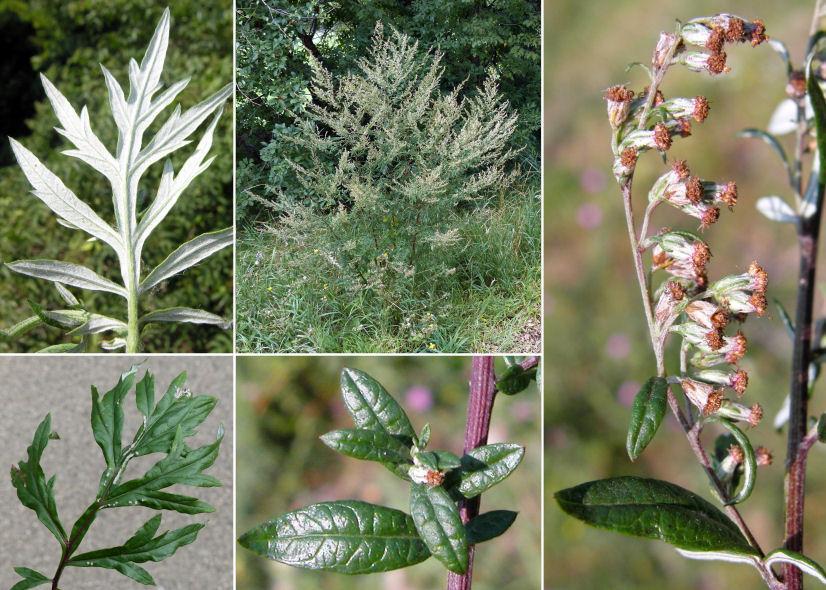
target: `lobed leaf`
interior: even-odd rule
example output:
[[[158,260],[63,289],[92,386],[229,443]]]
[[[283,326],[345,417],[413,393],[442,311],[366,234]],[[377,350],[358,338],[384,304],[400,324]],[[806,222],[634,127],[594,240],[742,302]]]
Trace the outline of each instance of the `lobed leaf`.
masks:
[[[626,447],[629,457],[633,461],[638,458],[654,437],[662,421],[666,411],[668,387],[667,380],[661,377],[651,377],[642,387],[635,397],[631,411],[631,417],[627,436]]]
[[[418,533],[412,518],[399,510],[358,501],[348,500],[315,504],[280,516],[251,529],[238,540],[241,545],[259,555],[293,566],[316,570],[324,570],[347,574],[361,574],[381,572],[407,567],[425,560],[430,554]]]
[[[95,567],[115,570],[145,585],[155,585],[151,575],[136,564],[151,561],[156,562],[164,560],[174,554],[179,548],[195,541],[199,531],[205,526],[201,524],[193,524],[155,536],[161,521],[161,515],[157,515],[148,521],[122,546],[107,548],[76,555],[67,564],[76,567]]]
[[[24,506],[34,511],[42,524],[52,533],[62,546],[66,546],[67,536],[59,518],[54,495],[54,489],[55,477],[46,480],[40,461],[52,434],[51,425],[51,416],[47,415],[37,428],[32,443],[28,448],[28,460],[20,462],[17,467],[12,466],[11,473],[12,484],[16,490],[18,498]]]
[[[326,433],[320,437],[325,445],[347,456],[359,459],[386,463],[411,464],[410,449],[401,441],[383,431],[360,429],[341,429]]]
[[[96,387],[91,387],[92,402],[91,425],[94,438],[103,453],[108,469],[113,472],[120,464],[123,458],[122,447],[122,435],[124,415],[121,403],[132,387],[137,369],[137,365],[133,365],[130,369],[121,375],[116,385],[101,398]]]
[[[52,260],[21,260],[5,264],[7,267],[15,272],[29,276],[54,281],[84,289],[109,292],[127,298],[127,292],[125,288],[99,275],[92,270],[76,264]]]
[[[416,528],[431,554],[439,560],[448,570],[461,575],[467,571],[469,556],[467,535],[456,504],[445,489],[440,486],[430,487],[426,485],[413,483],[411,489],[410,504],[411,512]]]
[[[60,218],[108,244],[120,255],[123,251],[122,241],[118,233],[85,203],[76,197],[74,193],[66,187],[60,179],[43,165],[36,156],[16,140],[10,138],[11,146],[17,161],[33,189],[33,194],[47,206]]]
[[[522,446],[512,443],[497,443],[474,448],[461,458],[461,465],[460,479],[457,489],[460,494],[466,498],[472,498],[482,493],[486,490],[504,480],[516,469],[523,459],[525,450]]]
[[[674,484],[658,480],[627,476],[589,482],[557,492],[555,498],[561,509],[570,515],[590,525],[630,535],[662,540],[680,549],[696,552],[724,552],[756,556],[756,551],[752,548],[734,523],[710,503],[689,491]]]
[[[17,582],[10,590],[28,590],[35,587],[51,583],[53,581],[46,576],[32,569],[23,567],[15,567],[14,571],[24,579]]]
[[[151,416],[154,409],[154,398],[155,394],[154,389],[154,376],[148,371],[146,371],[143,378],[138,383],[136,387],[136,405],[139,412],[148,419]]]

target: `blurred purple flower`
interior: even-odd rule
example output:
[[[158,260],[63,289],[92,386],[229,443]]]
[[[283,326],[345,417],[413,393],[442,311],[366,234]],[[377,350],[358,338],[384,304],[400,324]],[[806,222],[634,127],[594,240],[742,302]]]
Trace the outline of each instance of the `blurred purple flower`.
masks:
[[[606,189],[606,176],[603,171],[597,168],[587,168],[580,174],[580,185],[583,191],[590,194],[593,194],[601,192]]]
[[[605,352],[607,356],[613,359],[622,359],[627,357],[630,353],[630,342],[628,336],[623,333],[614,333],[607,339],[605,347]]]
[[[640,388],[640,384],[637,382],[632,380],[623,382],[618,389],[616,395],[618,400],[622,405],[629,406],[631,405],[636,395]]]
[[[526,422],[532,419],[537,414],[536,405],[533,401],[526,401],[522,400],[512,404],[511,409],[512,416],[519,422]]]
[[[414,411],[423,413],[431,409],[433,405],[433,394],[431,390],[423,386],[413,386],[406,391],[404,395],[405,399],[405,405]]]
[[[597,228],[601,225],[603,218],[603,214],[601,206],[596,203],[590,202],[581,205],[577,212],[577,222],[580,227],[587,230],[592,230]]]

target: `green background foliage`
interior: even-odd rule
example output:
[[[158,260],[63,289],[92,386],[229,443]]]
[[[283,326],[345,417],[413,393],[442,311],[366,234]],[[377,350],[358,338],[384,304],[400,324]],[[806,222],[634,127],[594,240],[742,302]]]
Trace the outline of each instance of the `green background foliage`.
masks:
[[[0,0],[0,23],[14,34],[15,52],[29,55],[28,64],[10,74],[14,84],[0,93],[3,123],[0,136],[12,135],[26,145],[81,198],[108,220],[113,216],[109,183],[83,163],[60,154],[66,143],[52,128],[58,123],[43,94],[37,72],[44,72],[77,109],[87,103],[93,128],[110,150],[114,150],[116,130],[110,114],[104,79],[98,64],[104,64],[124,84],[127,80],[128,58],[140,59],[165,5],[146,0],[84,1],[67,2]],[[61,227],[42,202],[30,195],[28,183],[11,156],[7,141],[3,138],[0,158],[0,258],[4,263],[20,258],[52,258],[83,264],[108,276],[119,276],[115,254],[99,242],[85,242],[86,234]],[[229,2],[182,0],[171,3],[172,21],[169,52],[162,80],[166,85],[189,76],[193,79],[178,99],[187,108],[224,86],[232,77],[232,10]],[[194,181],[164,222],[148,240],[143,261],[149,269],[160,262],[180,244],[204,232],[226,227],[232,218],[232,120],[228,109],[217,127],[212,153],[217,156],[211,167]],[[232,250],[225,249],[192,269],[168,281],[143,299],[145,311],[180,305],[202,308],[230,318],[232,314]],[[232,334],[211,326],[171,325],[150,328],[143,342],[148,352],[226,352],[232,349]],[[48,282],[27,278],[0,267],[0,322],[5,328],[32,314],[25,302],[31,300],[52,308],[61,305],[57,293]],[[16,342],[0,342],[0,351],[28,351],[59,342],[59,331],[40,328]],[[124,302],[113,295],[75,291],[93,312],[124,318]],[[145,176],[139,208],[145,208],[154,196],[162,165],[156,165]],[[172,160],[177,169],[191,150],[186,148]]]
[[[431,447],[461,453],[466,412],[470,359],[466,357],[425,358],[421,357],[295,357],[287,358],[239,357],[237,400],[238,421],[237,490],[237,529],[239,534],[275,516],[313,503],[341,499],[356,499],[409,511],[409,484],[389,473],[382,465],[343,457],[325,446],[317,437],[334,428],[352,427],[352,420],[341,400],[338,375],[343,367],[359,368],[377,379],[406,410],[415,430],[430,422],[432,429]],[[503,536],[477,547],[473,588],[513,590],[540,586],[539,519],[540,510],[539,399],[536,386],[515,397],[499,396],[494,407],[490,442],[512,441],[527,446],[524,462],[508,479],[482,495],[482,511],[504,509],[520,511],[517,520]],[[446,577],[444,567],[434,559],[400,571],[364,576],[349,576],[301,570],[263,559],[239,547],[236,556],[239,590],[281,586],[302,590],[321,588],[332,590],[398,588],[419,589],[444,587]],[[505,364],[497,362],[497,372],[502,373]]]
[[[814,3],[806,0],[784,2],[623,0],[610,3],[586,3],[565,0],[546,4],[546,181],[546,356],[553,360],[546,374],[546,494],[590,480],[626,474],[670,480],[711,500],[706,479],[669,412],[651,445],[634,464],[629,461],[624,447],[633,395],[655,371],[628,245],[620,195],[611,173],[610,131],[601,94],[611,84],[629,82],[638,90],[643,81],[641,70],[624,71],[630,61],[648,62],[659,31],[673,29],[674,21],[726,11],[764,20],[769,34],[788,43],[796,61],[802,54]],[[770,273],[769,298],[778,297],[792,312],[798,260],[793,227],[767,221],[753,207],[760,196],[775,194],[789,198],[782,166],[765,143],[734,137],[744,127],[765,127],[776,104],[784,97],[785,71],[781,61],[768,46],[727,48],[731,74],[715,78],[676,70],[669,73],[663,90],[667,97],[706,95],[712,104],[708,121],[694,126],[693,137],[677,141],[670,156],[687,159],[693,171],[708,179],[736,180],[741,198],[733,214],[723,213],[719,222],[704,233],[714,255],[709,266],[710,280],[745,270],[755,257]],[[587,527],[550,504],[546,505],[545,586],[557,590],[596,588],[631,590],[764,587],[754,570],[744,565],[688,561],[664,543],[632,538]],[[784,436],[773,431],[771,422],[788,390],[791,344],[773,307],[764,319],[751,319],[743,326],[751,347],[742,364],[752,378],[744,400],[761,403],[767,412],[762,425],[748,433],[754,445],[767,445],[774,453],[774,465],[759,469],[754,495],[739,507],[766,551],[778,546],[782,540]],[[815,448],[810,456],[807,485],[806,554],[821,563],[826,559],[826,473],[822,448]],[[639,201],[663,167],[654,155],[641,159],[636,183]],[[694,229],[683,215],[657,211],[657,225]],[[815,416],[824,410],[823,383],[818,384],[810,408]],[[712,426],[704,438],[707,448],[723,430]],[[816,315],[824,314],[822,290],[816,301]],[[676,358],[673,350],[666,363],[673,368]]]

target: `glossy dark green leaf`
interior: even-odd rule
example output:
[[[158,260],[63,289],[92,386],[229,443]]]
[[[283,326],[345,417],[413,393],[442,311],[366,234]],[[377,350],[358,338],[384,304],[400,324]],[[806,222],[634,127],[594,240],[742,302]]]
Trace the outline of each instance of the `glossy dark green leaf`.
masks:
[[[418,438],[418,443],[417,445],[421,451],[428,446],[431,435],[431,427],[429,423],[426,423],[423,427],[420,434]]]
[[[408,417],[396,400],[374,379],[362,371],[356,369],[344,368],[341,374],[341,384],[342,394],[345,404],[357,427],[372,430],[382,430],[391,435],[399,435],[412,442],[416,436]]]
[[[122,434],[124,418],[122,402],[134,383],[137,366],[132,366],[129,370],[122,374],[114,387],[100,398],[96,387],[92,385],[92,402],[91,425],[95,440],[102,451],[108,468],[112,470],[116,469],[122,459]]]
[[[139,505],[151,508],[174,510],[190,514],[214,511],[212,507],[202,501],[160,491],[174,485],[184,485],[200,487],[213,487],[222,485],[217,479],[202,472],[210,467],[217,458],[223,433],[213,442],[196,449],[190,449],[183,443],[183,432],[179,426],[169,454],[159,461],[141,478],[125,482],[114,487],[107,496],[104,508],[110,508],[122,506]]]
[[[192,436],[213,410],[218,402],[216,398],[204,395],[193,395],[185,386],[186,374],[182,373],[172,381],[164,395],[154,407],[145,424],[141,426],[136,434],[133,449],[135,457],[155,453],[165,453],[169,451],[177,430],[180,426],[184,439]]]
[[[497,443],[478,447],[470,451],[461,458],[461,467],[460,480],[457,488],[460,494],[468,499],[474,497],[507,478],[518,466],[524,457],[525,448],[515,443]]]
[[[818,438],[820,442],[826,442],[826,412],[819,417],[817,424],[817,432]]]
[[[468,569],[468,542],[467,535],[456,504],[445,489],[440,486],[431,487],[421,484],[412,484],[410,502],[411,514],[417,530],[432,555],[438,559],[450,571],[461,574]]]
[[[496,510],[481,514],[472,519],[466,526],[467,535],[469,544],[478,544],[492,539],[501,535],[512,525],[516,518],[518,513],[513,511],[503,510]]]
[[[14,570],[22,579],[12,586],[10,590],[28,590],[46,584],[50,584],[52,580],[39,572],[26,567],[15,567]]]
[[[154,401],[155,391],[154,376],[147,370],[142,378],[136,386],[136,405],[139,412],[146,417],[150,417],[154,408]]]
[[[698,552],[736,552],[752,555],[756,554],[733,522],[710,503],[689,491],[670,483],[657,480],[634,477],[620,477],[585,483],[556,493],[555,498],[562,510],[589,525],[631,535],[662,540],[681,549]]]
[[[51,416],[47,415],[37,428],[32,443],[28,448],[28,460],[22,461],[15,467],[11,467],[11,479],[21,503],[26,507],[34,511],[41,522],[55,537],[64,547],[67,540],[65,531],[59,518],[54,495],[55,476],[47,481],[40,463],[44,451],[50,439],[51,432]]]
[[[97,567],[115,570],[145,585],[155,585],[151,575],[136,564],[150,561],[157,562],[172,556],[180,547],[193,543],[204,524],[193,524],[155,536],[161,523],[161,516],[157,515],[148,521],[122,546],[103,549],[76,555],[67,564],[76,567]]]
[[[662,377],[653,377],[646,382],[637,394],[632,405],[630,422],[627,435],[626,447],[628,454],[632,461],[637,459],[654,437],[664,417],[667,403],[668,382]]]
[[[399,438],[389,435],[384,431],[360,429],[342,429],[329,432],[319,437],[327,446],[345,455],[359,459],[386,463],[411,464],[410,449]]]
[[[410,516],[399,510],[358,501],[349,500],[316,504],[280,516],[250,530],[238,540],[242,546],[258,554],[289,565],[316,570],[324,570],[347,574],[362,574],[380,572],[411,566],[424,560],[430,555]]]
[[[430,469],[444,472],[459,468],[461,465],[461,459],[452,452],[438,450],[436,451],[426,451],[418,453],[418,461],[424,466]]]
[[[515,395],[525,390],[536,377],[536,366],[526,371],[520,364],[514,364],[507,367],[507,368],[496,383],[497,390],[506,395]]]

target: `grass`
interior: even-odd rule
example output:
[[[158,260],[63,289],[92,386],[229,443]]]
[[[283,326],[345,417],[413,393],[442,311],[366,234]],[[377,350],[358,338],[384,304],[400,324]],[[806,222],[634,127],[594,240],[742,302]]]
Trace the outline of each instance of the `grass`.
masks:
[[[381,286],[374,289],[354,289],[351,281],[341,276],[333,276],[321,266],[310,268],[291,265],[294,254],[263,226],[241,230],[238,237],[237,316],[237,348],[244,352],[539,352],[539,339],[530,337],[531,326],[538,328],[540,309],[540,204],[537,195],[500,204],[486,213],[483,222],[463,228],[464,245],[456,258],[458,271],[440,284],[441,289],[422,300],[410,295],[401,298],[383,293]]]

